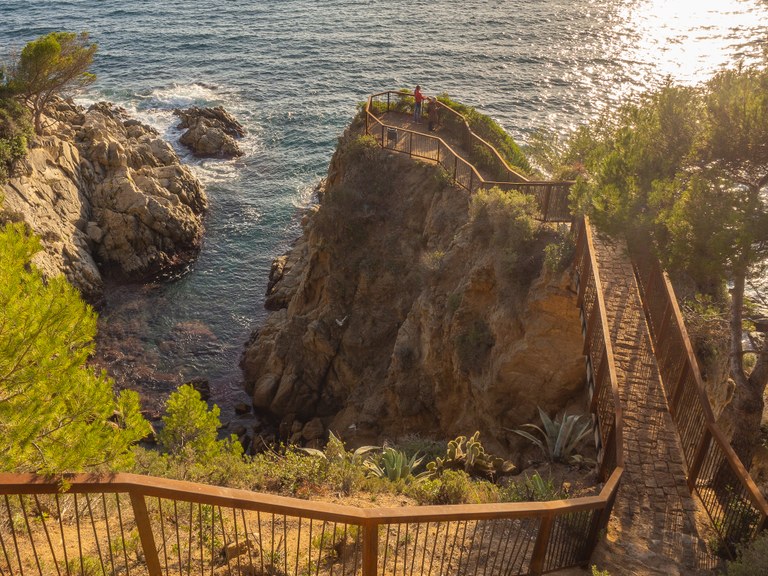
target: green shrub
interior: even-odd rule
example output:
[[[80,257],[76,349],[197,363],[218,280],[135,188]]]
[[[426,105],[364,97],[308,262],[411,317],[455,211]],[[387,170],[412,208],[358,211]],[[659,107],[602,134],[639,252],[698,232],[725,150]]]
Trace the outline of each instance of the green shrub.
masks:
[[[739,550],[737,559],[728,563],[726,572],[728,576],[768,576],[768,533],[764,532],[753,541],[743,546]]]
[[[541,477],[537,471],[531,477],[526,476],[524,480],[517,482],[512,482],[501,491],[501,497],[503,501],[516,502],[540,502],[563,499],[568,496],[555,486],[551,478],[546,480]]]
[[[28,139],[32,136],[32,127],[29,113],[26,108],[11,98],[0,98],[0,184],[5,182],[12,170],[15,163],[26,155]]]
[[[511,167],[521,172],[525,175],[532,172],[530,164],[520,148],[504,129],[488,116],[480,113],[475,109],[450,99],[447,94],[439,95],[438,100],[464,116],[472,131],[495,148]],[[450,123],[451,114],[443,114]]]
[[[289,447],[279,451],[270,451],[259,454],[253,457],[253,466],[260,471],[258,475],[263,483],[261,487],[268,490],[300,497],[307,496],[327,480],[329,467],[327,460],[310,456]]]
[[[567,225],[558,226],[558,231],[557,238],[545,247],[544,264],[547,270],[554,273],[560,273],[566,270],[573,260],[575,249],[575,244],[572,236],[567,229]]]
[[[494,502],[499,501],[498,488],[491,482],[473,480],[464,470],[444,470],[440,476],[427,479],[406,488],[406,494],[412,497],[421,505],[474,504]]]
[[[82,558],[75,558],[68,561],[64,567],[66,573],[77,574],[81,576],[104,576],[106,573],[102,563],[98,557],[84,555]]]
[[[331,431],[329,435],[329,439],[324,450],[309,448],[298,448],[299,451],[323,460],[327,463],[327,471],[326,480],[333,490],[348,495],[360,488],[365,482],[366,476],[363,462],[367,453],[378,448],[374,446],[363,446],[352,452],[347,450],[342,440]]]
[[[531,196],[515,190],[507,191],[495,187],[490,189],[481,189],[472,198],[470,209],[470,216],[473,234],[493,247],[500,256],[502,265],[511,276],[530,279],[536,271],[525,269],[532,256],[534,243],[541,226],[535,219],[537,212],[536,200]]]

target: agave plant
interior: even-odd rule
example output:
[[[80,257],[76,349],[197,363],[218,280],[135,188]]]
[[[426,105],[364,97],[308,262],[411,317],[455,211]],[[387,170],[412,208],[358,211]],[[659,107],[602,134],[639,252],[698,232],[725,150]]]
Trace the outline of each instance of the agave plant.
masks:
[[[344,442],[330,430],[329,435],[329,439],[324,450],[307,447],[296,447],[297,450],[311,456],[331,461],[338,460],[347,460],[355,464],[360,463],[363,456],[370,452],[381,449],[377,446],[362,446],[351,452],[346,451]]]
[[[540,438],[527,431],[518,429],[513,432],[528,439],[541,448],[550,461],[561,462],[569,462],[574,455],[575,450],[583,439],[590,435],[592,428],[592,424],[589,420],[582,422],[582,416],[563,414],[562,418],[553,420],[539,406],[538,410],[543,427],[532,424],[525,424],[524,427],[530,428],[539,433]]]
[[[409,458],[405,452],[391,447],[384,447],[380,454],[370,455],[364,460],[363,464],[369,471],[372,476],[387,479],[394,482],[412,477],[418,480],[424,477],[424,473],[414,474],[415,469],[420,465],[424,458],[417,453]]]

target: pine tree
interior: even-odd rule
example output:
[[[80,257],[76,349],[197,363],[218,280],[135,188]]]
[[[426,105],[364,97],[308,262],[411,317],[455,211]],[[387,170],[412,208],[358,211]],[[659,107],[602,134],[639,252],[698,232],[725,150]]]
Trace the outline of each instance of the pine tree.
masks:
[[[22,51],[18,60],[12,68],[8,86],[13,92],[22,96],[32,106],[36,133],[42,134],[42,115],[53,96],[84,87],[95,81],[95,75],[89,72],[97,47],[96,43],[91,43],[88,32],[77,34],[69,32],[53,32],[28,43]]]
[[[97,318],[91,307],[84,303],[75,289],[62,276],[44,280],[40,272],[30,261],[39,249],[39,240],[28,234],[22,224],[6,224],[0,231],[0,469],[7,471],[30,471],[44,473],[76,471],[103,465],[115,468],[130,464],[132,457],[130,446],[150,432],[149,425],[140,414],[138,394],[128,390],[115,395],[112,381],[103,373],[97,373],[86,365],[92,352]]]

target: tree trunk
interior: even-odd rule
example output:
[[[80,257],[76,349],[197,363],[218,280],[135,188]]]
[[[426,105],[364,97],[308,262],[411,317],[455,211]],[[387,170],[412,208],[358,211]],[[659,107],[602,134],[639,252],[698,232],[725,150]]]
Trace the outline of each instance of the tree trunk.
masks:
[[[721,419],[733,423],[732,447],[746,468],[750,468],[753,454],[760,437],[760,427],[764,406],[763,396],[768,378],[768,354],[764,344],[762,350],[758,351],[758,360],[749,377],[745,374],[743,362],[744,353],[742,344],[743,332],[742,326],[745,280],[745,275],[737,275],[734,279],[734,287],[732,291],[732,305],[730,321],[730,375],[735,384],[733,399],[724,409]]]

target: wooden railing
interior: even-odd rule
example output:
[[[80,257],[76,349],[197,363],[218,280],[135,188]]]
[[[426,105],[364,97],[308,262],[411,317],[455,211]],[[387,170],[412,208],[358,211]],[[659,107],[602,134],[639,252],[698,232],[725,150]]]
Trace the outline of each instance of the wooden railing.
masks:
[[[504,190],[517,190],[536,197],[540,220],[554,222],[572,222],[568,199],[573,181],[529,181],[507,164],[496,148],[473,132],[463,116],[441,102],[437,102],[443,115],[455,119],[454,124],[459,127],[457,138],[461,146],[467,147],[468,153],[477,148],[482,149],[492,164],[490,168],[497,178],[507,178],[507,181],[485,180],[476,167],[466,159],[440,137],[388,124],[381,121],[380,116],[391,111],[407,113],[411,110],[412,95],[404,92],[387,91],[369,96],[365,108],[366,134],[372,135],[383,148],[403,153],[413,157],[430,160],[440,164],[448,173],[456,184],[472,193],[481,188],[490,188],[496,186]]]
[[[634,246],[632,251],[634,266],[661,376],[671,413],[678,430],[687,467],[689,489],[698,494],[727,550],[733,551],[736,545],[754,537],[761,530],[767,527],[768,505],[745,468],[716,424],[672,285],[656,257],[652,255],[647,247]]]
[[[587,563],[600,529],[605,526],[617,488],[621,469],[616,469],[598,496],[552,502],[364,509],[128,474],[99,477],[80,475],[64,477],[64,485],[34,475],[0,474],[0,574],[130,574],[156,576],[164,574],[360,574],[367,576],[390,574],[417,575],[456,574],[511,575],[538,574]]]
[[[577,301],[579,306],[587,367],[587,379],[590,407],[594,417],[600,474],[604,479],[618,472],[620,476],[624,466],[622,411],[603,291],[589,221],[585,216],[576,223],[576,249],[573,263],[577,281]]]

